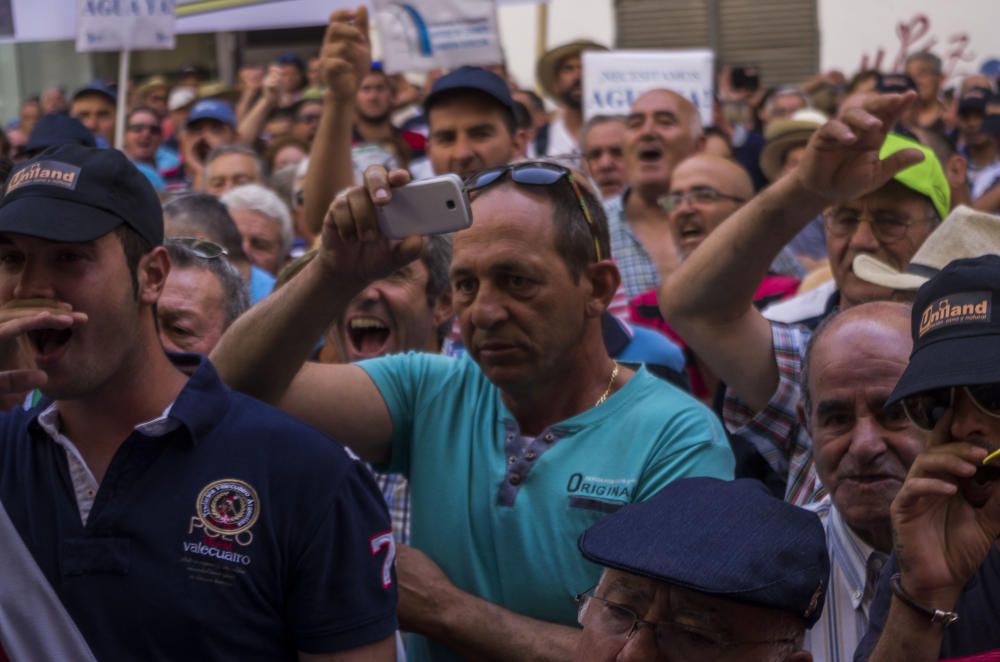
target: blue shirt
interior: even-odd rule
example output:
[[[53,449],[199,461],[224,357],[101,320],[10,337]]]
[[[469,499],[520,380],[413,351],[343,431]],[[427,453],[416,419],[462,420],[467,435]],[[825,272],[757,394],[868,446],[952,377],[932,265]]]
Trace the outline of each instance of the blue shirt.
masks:
[[[575,544],[580,534],[600,518],[626,504],[647,499],[672,480],[692,475],[732,479],[734,462],[726,435],[716,417],[696,400],[643,369],[603,403],[547,428],[534,438],[523,436],[497,389],[470,358],[452,359],[435,355],[410,353],[363,361],[359,365],[370,375],[385,401],[392,418],[393,434],[390,470],[407,475],[411,486],[411,543],[434,559],[458,588],[529,617],[573,626],[577,620],[574,595],[596,584],[601,568],[583,559]],[[412,636],[407,650],[413,660],[457,660],[444,646]]]
[[[394,549],[384,504],[366,469],[339,445],[291,417],[222,385],[212,365],[203,360],[171,407],[163,435],[134,431],[115,452],[84,526],[67,469],[67,454],[35,421],[46,400],[29,412],[19,408],[0,416],[0,500],[31,553],[98,659],[295,660],[298,650],[315,654],[346,650],[382,640],[395,632],[396,591],[391,562]]]
[[[255,265],[251,265],[250,277],[248,286],[251,306],[256,304],[272,292],[276,281],[275,277]]]

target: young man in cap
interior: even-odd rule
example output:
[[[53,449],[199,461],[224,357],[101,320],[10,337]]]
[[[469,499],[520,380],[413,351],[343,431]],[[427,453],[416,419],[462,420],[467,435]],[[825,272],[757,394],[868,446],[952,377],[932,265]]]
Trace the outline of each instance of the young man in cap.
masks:
[[[73,95],[70,106],[69,115],[79,120],[89,130],[93,133],[100,147],[111,147],[114,143],[114,135],[117,109],[116,108],[117,98],[115,93],[110,87],[99,81],[95,81],[77,90]]]
[[[954,261],[920,288],[913,308],[911,325],[914,347],[909,364],[888,402],[900,402],[913,423],[932,433],[928,450],[918,456],[892,506],[894,554],[883,571],[868,633],[854,659],[876,662],[919,662],[950,658],[993,660],[1000,651],[1000,613],[996,607],[1000,589],[1000,408],[1000,373],[997,347],[1000,325],[995,304],[1000,298],[1000,256],[990,255]]]
[[[46,398],[31,410],[16,409],[0,419],[0,500],[24,542],[98,659],[264,659],[393,660],[396,594],[392,566],[393,544],[384,505],[365,468],[330,440],[285,415],[224,387],[209,362],[194,355],[166,355],[160,342],[153,313],[169,271],[159,200],[148,182],[119,151],[65,146],[50,150],[14,170],[0,202],[0,356],[6,366],[20,342],[29,345],[38,369],[2,372],[3,391],[40,388]]]
[[[842,308],[868,301],[888,299],[892,292],[860,280],[852,270],[853,259],[860,253],[870,253],[902,268],[949,210],[949,185],[933,152],[915,142],[888,133],[915,98],[913,91],[902,95],[882,95],[821,127],[812,137],[800,166],[750,201],[701,243],[660,288],[660,306],[665,319],[727,384],[731,395],[724,409],[729,430],[751,440],[776,471],[787,477],[786,498],[797,504],[811,503],[825,493],[813,465],[811,441],[797,420],[796,407],[801,397],[802,356],[810,333],[806,328],[767,321],[752,305],[754,291],[777,252],[815,216],[824,212],[828,251],[838,291],[818,317],[825,317],[837,304]]]
[[[554,48],[543,54],[537,63],[536,76],[542,89],[548,97],[556,102],[560,109],[558,115],[539,131],[545,143],[545,150],[538,152],[538,156],[553,156],[579,153],[580,132],[583,125],[582,53],[586,51],[607,51],[607,47],[588,40],[577,40]]]
[[[810,654],[802,649],[803,633],[819,620],[831,567],[818,517],[771,496],[757,480],[722,481],[706,477],[677,480],[646,501],[628,506],[593,525],[579,538],[579,549],[588,560],[605,567],[597,586],[578,595],[579,622],[583,627],[575,660],[585,662],[724,662],[810,662]]]

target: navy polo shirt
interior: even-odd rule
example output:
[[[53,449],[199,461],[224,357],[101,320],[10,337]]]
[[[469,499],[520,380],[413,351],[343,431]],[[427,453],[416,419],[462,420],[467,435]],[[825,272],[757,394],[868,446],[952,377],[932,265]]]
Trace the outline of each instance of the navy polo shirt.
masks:
[[[156,438],[134,431],[116,452],[99,489],[86,526],[81,522],[64,452],[35,421],[49,403],[0,415],[0,499],[19,533],[98,659],[293,660],[298,650],[315,655],[351,649],[387,638],[397,629],[394,548],[386,506],[366,469],[340,446],[307,425],[223,385],[211,364],[203,358],[168,414],[176,429]],[[190,355],[173,357],[178,363],[193,360]]]

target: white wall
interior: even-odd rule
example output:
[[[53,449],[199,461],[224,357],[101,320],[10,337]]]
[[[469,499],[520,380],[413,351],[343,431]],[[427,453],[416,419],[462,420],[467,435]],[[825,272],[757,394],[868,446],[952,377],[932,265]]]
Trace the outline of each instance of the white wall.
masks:
[[[547,47],[551,47],[580,38],[586,38],[611,47],[615,32],[615,22],[613,0],[552,0],[548,5]],[[537,6],[533,4],[511,4],[501,4],[498,10],[500,32],[509,70],[520,86],[534,88],[535,80],[537,17]]]

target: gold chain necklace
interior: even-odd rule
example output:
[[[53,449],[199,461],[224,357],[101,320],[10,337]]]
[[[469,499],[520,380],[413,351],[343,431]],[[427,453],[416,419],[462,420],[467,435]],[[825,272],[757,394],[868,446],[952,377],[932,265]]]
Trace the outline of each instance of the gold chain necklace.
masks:
[[[607,387],[594,406],[595,407],[605,402],[611,393],[612,388],[619,371],[619,364],[615,361]]]

